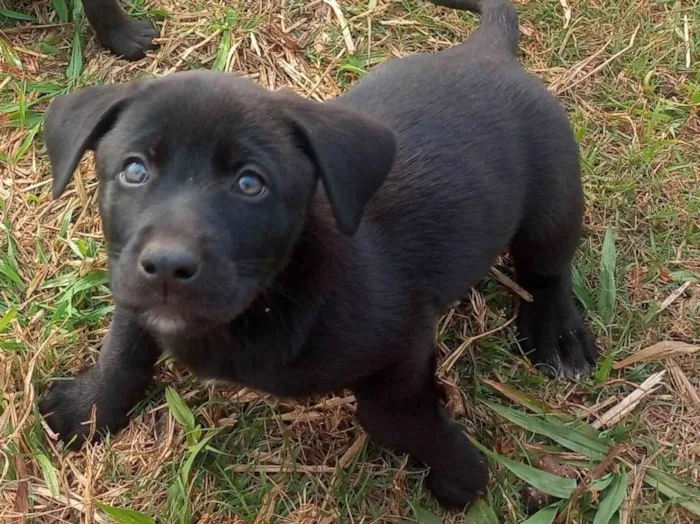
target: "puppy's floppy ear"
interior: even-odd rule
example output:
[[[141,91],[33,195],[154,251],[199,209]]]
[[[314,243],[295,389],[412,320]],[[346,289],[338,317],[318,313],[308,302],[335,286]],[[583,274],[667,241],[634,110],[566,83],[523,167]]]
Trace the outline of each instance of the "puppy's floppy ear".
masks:
[[[50,104],[45,116],[44,127],[44,137],[53,172],[53,197],[57,198],[63,193],[86,150],[94,150],[99,140],[112,126],[116,117],[134,90],[133,83],[92,86],[82,89],[71,94],[57,97]]]
[[[291,120],[294,129],[306,153],[315,165],[331,204],[338,227],[345,235],[353,235],[357,230],[366,204],[381,185],[391,170],[396,156],[397,145],[395,136],[390,128],[366,114],[344,107],[334,102],[326,103],[313,102],[285,93],[285,112]]]

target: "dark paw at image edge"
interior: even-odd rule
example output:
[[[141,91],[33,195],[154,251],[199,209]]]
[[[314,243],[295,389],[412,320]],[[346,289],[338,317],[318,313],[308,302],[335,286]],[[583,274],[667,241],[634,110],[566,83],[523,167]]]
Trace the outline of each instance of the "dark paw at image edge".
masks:
[[[153,40],[160,35],[160,32],[149,19],[140,20],[131,18],[127,18],[122,24],[107,31],[106,34],[99,34],[98,36],[102,44],[116,55],[130,61],[134,61],[139,60],[145,57],[147,51],[157,50],[160,46]]]

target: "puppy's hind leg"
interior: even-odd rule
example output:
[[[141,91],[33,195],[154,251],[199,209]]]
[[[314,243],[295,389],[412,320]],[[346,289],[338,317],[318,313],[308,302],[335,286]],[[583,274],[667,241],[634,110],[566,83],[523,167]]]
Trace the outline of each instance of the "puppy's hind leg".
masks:
[[[535,198],[530,198],[531,206],[520,229],[511,243],[511,253],[514,259],[519,284],[533,295],[533,303],[522,301],[517,321],[521,346],[532,361],[546,373],[555,377],[565,377],[577,379],[588,374],[596,361],[597,353],[594,336],[585,326],[581,314],[575,304],[571,276],[571,264],[579,242],[583,210],[583,197],[577,169],[570,165],[569,173],[558,173],[537,188]]]
[[[354,391],[358,402],[358,419],[370,436],[379,442],[396,450],[405,452],[432,468],[426,480],[429,489],[442,505],[462,508],[477,499],[485,490],[488,479],[488,471],[484,460],[466,436],[464,427],[447,416],[440,404],[440,396],[434,377],[435,361],[426,359],[419,365],[415,356],[407,355],[406,360],[396,368],[372,377],[356,387]],[[432,346],[427,354],[432,354]]]

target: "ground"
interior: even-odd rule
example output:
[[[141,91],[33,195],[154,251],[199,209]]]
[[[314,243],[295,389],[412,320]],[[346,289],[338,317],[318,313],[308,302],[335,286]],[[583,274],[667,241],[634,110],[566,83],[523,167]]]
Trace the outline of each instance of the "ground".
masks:
[[[99,46],[77,2],[21,0],[0,2],[0,174],[0,521],[35,522],[110,522],[110,511],[119,522],[222,522],[330,523],[335,522],[464,522],[464,514],[439,508],[424,488],[421,467],[367,440],[353,417],[353,398],[314,399],[301,405],[238,388],[197,384],[184,370],[166,359],[158,367],[158,383],[138,409],[129,428],[108,442],[77,453],[66,453],[47,431],[36,411],[36,399],[53,378],[66,376],[93,362],[109,323],[112,303],[106,284],[105,255],[95,201],[95,182],[90,158],[84,162],[68,192],[56,202],[50,196],[51,174],[41,136],[42,114],[52,96],[87,85],[210,67],[246,75],[271,88],[288,86],[309,97],[323,100],[341,93],[376,63],[417,52],[433,52],[464,40],[478,19],[417,0],[241,1],[170,0],[134,1],[129,10],[156,21],[161,29],[160,49],[135,64],[116,59]],[[538,374],[518,352],[513,324],[518,290],[498,275],[511,273],[506,258],[444,320],[436,337],[448,405],[477,441],[490,450],[492,480],[485,499],[469,516],[471,522],[523,522],[539,505],[555,504],[530,522],[559,522],[686,523],[700,520],[700,352],[700,233],[700,5],[699,1],[523,0],[519,2],[522,62],[548,84],[566,106],[581,144],[587,205],[585,232],[575,270],[576,293],[599,342],[602,357],[594,374],[577,382],[550,381]],[[648,346],[655,346],[641,363],[623,360]],[[631,399],[631,410],[613,415]],[[554,499],[529,485],[557,495]]]

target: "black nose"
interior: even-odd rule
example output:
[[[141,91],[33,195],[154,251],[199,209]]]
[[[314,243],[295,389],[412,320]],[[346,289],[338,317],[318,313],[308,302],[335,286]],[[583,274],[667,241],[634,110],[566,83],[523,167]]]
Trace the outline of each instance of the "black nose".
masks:
[[[188,284],[195,280],[200,270],[200,258],[196,253],[184,246],[176,244],[166,244],[154,243],[145,247],[139,258],[139,270],[142,276],[151,282],[158,283]]]

